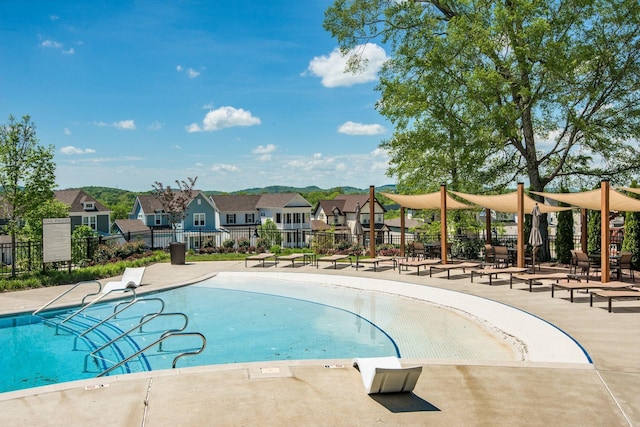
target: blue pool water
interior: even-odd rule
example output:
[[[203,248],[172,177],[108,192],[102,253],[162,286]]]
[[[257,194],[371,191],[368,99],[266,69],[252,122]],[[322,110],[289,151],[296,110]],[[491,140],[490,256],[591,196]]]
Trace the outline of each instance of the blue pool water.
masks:
[[[158,317],[132,333],[99,352],[96,357],[87,357],[88,353],[103,345],[106,341],[137,325],[143,315],[160,310],[160,303],[153,298],[160,297],[165,302],[164,313],[185,312],[189,319],[186,331],[198,331],[206,336],[207,344],[203,352],[197,356],[180,358],[176,367],[243,362],[295,359],[324,359],[400,355],[398,347],[389,335],[364,316],[329,304],[241,289],[228,289],[204,282],[199,284],[148,295],[118,316],[81,338],[77,336],[114,312],[115,302],[97,304],[60,326],[55,325],[75,310],[45,312],[40,316],[23,315],[0,318],[0,364],[2,371],[0,378],[0,392],[15,390],[96,376],[115,363],[154,342],[164,330],[181,327],[184,321],[181,316]],[[174,358],[183,351],[196,351],[202,343],[195,335],[166,340],[161,353],[156,346],[112,372],[108,375],[171,368]]]

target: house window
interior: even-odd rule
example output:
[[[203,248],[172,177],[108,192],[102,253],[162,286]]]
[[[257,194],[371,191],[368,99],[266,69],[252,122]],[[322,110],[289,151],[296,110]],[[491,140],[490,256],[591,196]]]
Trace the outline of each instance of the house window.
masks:
[[[84,216],[82,219],[82,225],[90,226],[89,227],[94,230],[97,230],[97,217],[95,216]]]
[[[94,203],[92,202],[85,202],[84,205],[84,209],[87,210],[94,210],[95,208]]]
[[[158,226],[162,224],[162,215],[160,214],[155,214],[154,217],[154,223],[157,227]]]
[[[236,214],[227,214],[226,216],[227,220],[227,224],[235,224],[236,222]]]
[[[255,221],[255,215],[253,214],[245,214],[245,223],[248,224],[253,224]]]
[[[282,222],[281,213],[276,213],[276,223],[280,223]]]
[[[205,226],[205,213],[194,213],[193,216],[194,227],[201,227]]]
[[[292,217],[291,213],[287,213],[286,215],[285,213],[285,223],[288,224],[292,223]]]
[[[293,216],[293,222],[298,224],[301,223],[302,223],[302,214],[300,213],[294,213]]]

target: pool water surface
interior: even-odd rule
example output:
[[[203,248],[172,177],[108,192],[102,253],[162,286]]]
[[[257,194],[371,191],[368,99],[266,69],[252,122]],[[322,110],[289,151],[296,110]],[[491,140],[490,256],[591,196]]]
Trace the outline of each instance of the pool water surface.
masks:
[[[82,338],[77,335],[113,313],[116,302],[96,304],[60,327],[55,326],[72,311],[50,311],[38,316],[25,315],[0,318],[0,363],[4,372],[0,379],[0,392],[15,390],[97,376],[107,368],[153,342],[166,330],[180,328],[183,321],[181,316],[158,317],[145,325],[142,331],[136,330],[102,350],[95,357],[87,356],[110,339],[138,324],[142,316],[160,310],[159,297],[165,302],[163,313],[185,313],[189,320],[185,331],[201,332],[206,338],[206,346],[200,355],[179,358],[176,367],[277,360],[330,359],[388,356],[416,358],[490,360],[507,361],[524,360],[526,351],[518,341],[460,312],[393,294],[353,289],[332,285],[313,284],[282,279],[221,274],[200,283],[142,296],[140,302]],[[109,375],[171,368],[175,357],[182,352],[197,350],[201,344],[197,338],[187,336],[165,341],[162,352],[155,346],[114,371]]]

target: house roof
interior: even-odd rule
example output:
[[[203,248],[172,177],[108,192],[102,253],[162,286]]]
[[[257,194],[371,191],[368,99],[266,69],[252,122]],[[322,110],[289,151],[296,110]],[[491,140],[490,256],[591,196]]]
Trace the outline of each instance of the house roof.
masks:
[[[137,199],[143,212],[149,214],[155,212],[162,212],[163,208],[162,204],[156,196],[152,194],[145,194],[143,195],[138,195]]]
[[[318,201],[318,204],[314,212],[315,213],[320,207],[324,211],[325,215],[332,215],[334,210],[334,209],[338,208],[339,214],[344,214],[344,210],[345,200],[337,200],[322,200]]]
[[[261,195],[211,195],[210,197],[221,212],[240,212],[257,210],[257,204],[260,199]]]
[[[82,190],[78,189],[67,189],[65,190],[58,190],[54,191],[54,197],[61,202],[69,206],[71,213],[76,212],[84,212],[85,210],[83,203],[88,202],[93,202],[96,211],[103,212],[110,212],[110,210]]]
[[[270,193],[259,195],[214,195],[210,196],[220,211],[228,212],[249,211],[257,210],[263,208],[303,207],[311,207],[310,203],[300,195],[296,193]]]
[[[311,204],[298,193],[269,193],[261,195],[261,196],[257,204],[257,208],[267,208],[296,207],[311,207]]]
[[[319,220],[311,220],[310,222],[311,230],[316,231],[323,231],[330,230],[332,227],[324,222]]]
[[[369,200],[369,194],[351,194],[349,195],[340,195],[336,196],[334,200],[340,200],[344,201],[343,208],[342,210],[345,212],[355,212],[358,202],[362,208]]]
[[[150,227],[146,226],[143,222],[137,219],[118,219],[114,221],[114,225],[123,233],[127,233],[129,232],[133,233],[142,232],[150,231]]]

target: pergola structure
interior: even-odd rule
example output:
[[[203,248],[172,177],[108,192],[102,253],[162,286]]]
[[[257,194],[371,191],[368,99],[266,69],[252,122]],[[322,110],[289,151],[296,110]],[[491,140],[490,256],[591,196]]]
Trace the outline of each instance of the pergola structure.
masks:
[[[447,263],[447,241],[446,210],[451,209],[474,209],[480,207],[487,209],[487,230],[490,230],[490,210],[509,213],[516,213],[518,218],[517,245],[517,267],[524,267],[524,212],[531,212],[537,202],[524,193],[524,183],[518,183],[517,191],[509,193],[496,195],[476,195],[452,191],[453,194],[477,206],[464,204],[452,198],[446,191],[446,186],[442,185],[439,192],[417,195],[399,195],[387,193],[382,194],[399,204],[401,208],[401,254],[405,253],[404,241],[405,217],[404,209],[439,209],[441,213],[441,256],[442,263]],[[609,214],[610,210],[619,211],[640,211],[640,200],[628,196],[611,188],[608,181],[602,181],[600,189],[585,192],[569,193],[557,193],[531,192],[540,196],[565,203],[582,209],[582,220],[583,248],[586,252],[586,209],[597,210],[601,211],[601,239],[602,243],[601,262],[602,282],[608,282],[610,273],[609,254]],[[562,207],[552,206],[540,203],[539,208],[542,213],[555,212],[572,209],[571,207]],[[622,187],[624,191],[640,194],[640,188]]]

